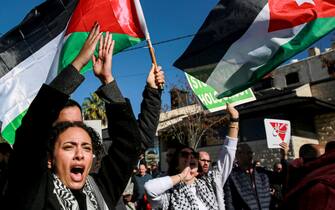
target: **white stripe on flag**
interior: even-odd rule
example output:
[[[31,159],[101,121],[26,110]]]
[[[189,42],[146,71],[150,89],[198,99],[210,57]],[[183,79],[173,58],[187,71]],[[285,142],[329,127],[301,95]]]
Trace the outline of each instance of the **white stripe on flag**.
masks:
[[[21,113],[27,109],[39,90],[43,83],[45,83],[48,76],[52,68],[54,72],[57,68],[51,67],[53,62],[58,64],[58,60],[54,60],[57,51],[60,46],[59,45],[64,33],[61,33],[47,44],[16,66],[13,69],[0,79],[0,121],[2,121],[2,130],[14,119]],[[55,76],[52,72],[50,75]]]
[[[64,38],[65,31],[65,30],[60,34],[61,36],[61,40],[59,40],[56,56],[55,54],[52,64],[50,68],[51,69],[48,74],[47,78],[45,82],[46,84],[50,84],[52,81],[58,74],[60,70],[59,67],[61,61],[60,60],[60,55],[64,45],[67,40],[71,35],[73,33],[66,35]]]
[[[141,29],[145,36],[146,40],[150,40],[150,36],[148,30],[145,18],[143,12],[142,7],[139,0],[133,0],[135,5],[137,15],[141,28]]]
[[[255,20],[243,36],[238,40],[229,48],[224,56],[217,65],[212,73],[206,82],[206,83],[214,88],[220,94],[232,88],[237,86],[237,84],[244,84],[249,80],[253,72],[256,70],[269,60],[274,53],[283,45],[287,43],[295,37],[303,28],[305,24],[300,25],[293,28],[275,31],[270,33],[268,32],[270,15],[269,7],[268,3],[258,15]],[[247,64],[251,71],[247,71],[227,83],[233,74],[239,70],[242,66]]]

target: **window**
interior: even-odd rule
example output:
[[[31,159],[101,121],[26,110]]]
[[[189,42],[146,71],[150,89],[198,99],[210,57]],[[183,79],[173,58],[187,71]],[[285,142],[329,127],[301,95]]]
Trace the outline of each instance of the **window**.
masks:
[[[298,72],[292,72],[294,73],[290,73],[285,76],[286,80],[286,84],[289,85],[295,84],[299,82],[299,76]]]
[[[240,133],[239,133],[241,141],[250,141],[266,139],[266,135],[264,125],[264,119],[263,117],[259,117],[257,118],[252,118],[244,119],[240,121]]]
[[[335,77],[335,62],[327,66],[328,72],[329,75],[333,77]]]

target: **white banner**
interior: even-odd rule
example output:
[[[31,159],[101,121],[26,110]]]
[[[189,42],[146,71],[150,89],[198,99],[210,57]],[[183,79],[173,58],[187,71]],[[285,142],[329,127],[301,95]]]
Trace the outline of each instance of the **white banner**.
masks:
[[[268,148],[282,148],[278,145],[283,142],[287,143],[289,146],[289,144],[291,137],[291,128],[290,121],[285,120],[271,119],[264,119],[264,123],[266,132],[267,142]]]

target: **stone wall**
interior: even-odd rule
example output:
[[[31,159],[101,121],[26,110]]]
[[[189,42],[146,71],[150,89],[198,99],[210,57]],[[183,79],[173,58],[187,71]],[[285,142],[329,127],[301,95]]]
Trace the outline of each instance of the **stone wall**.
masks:
[[[317,134],[321,144],[325,144],[329,141],[331,140],[335,140],[335,113],[330,113],[321,115],[315,117],[315,125]]]
[[[328,80],[330,81],[326,81],[311,85],[311,90],[313,97],[318,98],[316,99],[322,100],[328,103],[335,104],[335,89],[334,91],[335,85],[335,80]]]
[[[327,52],[321,54],[321,55],[309,57],[305,59],[292,63],[280,66],[272,72],[273,82],[273,86],[277,88],[285,88],[289,86],[286,83],[286,75],[291,74],[289,73],[297,72],[299,76],[299,82],[293,85],[300,85],[321,80],[326,79],[331,77],[328,72],[328,68],[323,63],[322,59],[326,58],[331,60],[335,60],[335,50]]]

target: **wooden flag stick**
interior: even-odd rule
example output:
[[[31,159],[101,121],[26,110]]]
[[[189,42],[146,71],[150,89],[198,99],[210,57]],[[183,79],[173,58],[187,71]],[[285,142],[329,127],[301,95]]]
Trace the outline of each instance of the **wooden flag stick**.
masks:
[[[151,58],[153,65],[154,63],[155,68],[157,68],[157,64],[156,57],[154,52],[154,48],[153,47],[150,39],[147,39],[147,42]]]
[[[157,64],[156,57],[154,51],[154,49],[151,42],[150,37],[146,23],[141,5],[139,0],[133,0],[134,4],[135,4],[136,12],[138,17],[142,32],[144,33],[148,46],[152,62],[154,65],[155,69],[157,69]],[[164,83],[163,83],[159,85],[160,90],[161,89],[164,89]]]
[[[151,42],[150,38],[148,39],[146,39],[148,46],[150,54],[151,59],[153,64],[154,64],[155,69],[157,69],[158,66],[157,63],[155,54],[154,49]],[[164,83],[160,84],[159,88],[162,90],[164,89]]]

